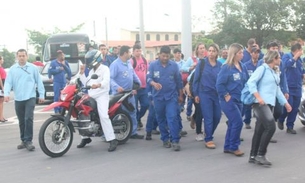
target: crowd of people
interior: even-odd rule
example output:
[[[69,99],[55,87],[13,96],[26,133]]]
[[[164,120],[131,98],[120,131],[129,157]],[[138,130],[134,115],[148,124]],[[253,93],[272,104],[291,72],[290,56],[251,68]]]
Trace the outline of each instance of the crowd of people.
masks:
[[[213,141],[214,135],[223,113],[227,118],[227,129],[224,143],[223,152],[242,157],[245,153],[239,148],[243,123],[245,123],[245,129],[251,129],[252,110],[256,120],[249,162],[271,166],[271,162],[266,158],[267,149],[269,142],[277,142],[272,138],[275,131],[276,123],[280,130],[284,130],[284,125],[286,121],[287,133],[295,135],[294,124],[301,100],[304,72],[303,64],[301,57],[303,53],[302,44],[297,42],[292,44],[290,53],[283,53],[279,42],[271,41],[266,45],[267,51],[264,55],[254,39],[250,38],[245,49],[241,44],[233,43],[227,48],[220,49],[216,43],[207,46],[200,42],[195,48],[193,56],[184,61],[182,51],[178,47],[172,51],[169,46],[162,46],[155,61],[149,61],[142,55],[141,45],[137,41],[132,49],[128,46],[114,47],[111,54],[105,44],[100,45],[98,50],[90,50],[87,54],[101,55],[93,60],[87,60],[81,68],[80,78],[84,84],[92,74],[99,73],[99,78],[93,82],[89,93],[98,103],[98,110],[106,140],[110,142],[109,151],[115,151],[117,144],[107,112],[109,104],[101,101],[109,99],[109,95],[132,89],[133,83],[138,83],[140,87],[128,101],[135,107],[135,111],[128,111],[133,123],[131,139],[141,139],[152,140],[152,134],[160,134],[163,147],[172,148],[175,152],[180,150],[180,138],[188,133],[183,130],[181,113],[186,111],[186,115],[192,129],[196,129],[196,141],[204,141],[206,149],[214,149],[218,146]],[[33,88],[25,87],[30,91],[23,95],[18,95],[18,88],[31,84],[38,86],[40,102],[44,100],[44,91],[41,80],[37,75],[38,71],[27,62],[27,52],[22,49],[17,52],[18,62],[11,68],[4,85],[4,102],[9,100],[9,93],[12,86],[15,93],[15,108],[19,120],[21,143],[17,149],[26,147],[29,151],[35,148],[32,144],[33,114]],[[62,52],[58,51],[57,59],[51,62],[49,76],[53,81],[62,80],[65,74],[71,72]],[[250,105],[243,104],[241,97],[242,90],[247,87],[256,100]],[[82,137],[81,143],[77,147],[82,148],[91,142],[90,137]],[[137,131],[144,127],[143,118],[148,109],[145,129],[146,135],[140,135]],[[53,86],[57,88],[58,92],[53,100],[59,99],[59,91],[64,87],[65,83],[59,83]],[[93,62],[97,62],[92,70],[88,66]],[[4,120],[2,113],[0,112],[0,120]],[[0,111],[3,104],[0,99]],[[55,109],[56,114],[61,109]],[[18,72],[21,68],[25,72]],[[3,87],[0,81],[0,87]]]

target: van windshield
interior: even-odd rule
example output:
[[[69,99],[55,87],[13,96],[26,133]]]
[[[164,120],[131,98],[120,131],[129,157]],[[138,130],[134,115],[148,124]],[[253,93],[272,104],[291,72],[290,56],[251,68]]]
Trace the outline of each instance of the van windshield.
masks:
[[[51,60],[55,59],[57,55],[57,51],[60,50],[65,54],[65,58],[69,59],[70,58],[77,58],[84,57],[86,53],[86,45],[83,43],[62,43],[58,44],[50,44],[46,45],[45,50],[45,56],[44,60]]]

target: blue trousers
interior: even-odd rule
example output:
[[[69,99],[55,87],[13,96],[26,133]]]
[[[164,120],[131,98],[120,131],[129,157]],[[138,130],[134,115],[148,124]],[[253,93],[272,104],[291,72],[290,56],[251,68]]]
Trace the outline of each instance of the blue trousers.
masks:
[[[157,119],[161,135],[161,140],[164,142],[171,140],[173,142],[179,142],[180,138],[179,133],[180,132],[179,127],[179,122],[177,119],[177,111],[178,101],[177,97],[173,97],[172,99],[168,100],[158,100],[154,99],[155,112],[156,112]]]
[[[18,118],[19,124],[20,133],[20,137],[21,141],[26,142],[32,142],[33,136],[33,125],[34,111],[36,100],[36,98],[30,98],[30,99],[23,101],[15,101],[15,111]]]
[[[158,123],[156,117],[156,115],[153,103],[152,101],[150,105],[149,104],[149,109],[147,118],[146,127],[146,132],[152,132],[152,130],[156,130],[157,126],[158,128]]]
[[[224,99],[220,101],[221,108],[227,117],[228,119],[228,125],[225,140],[224,149],[227,150],[235,151],[239,149],[240,141],[240,137],[243,124],[241,112],[242,110],[242,103],[237,101],[236,100],[236,99],[231,98],[227,103]]]
[[[54,102],[56,102],[60,100],[60,92],[66,85],[66,83],[58,82],[53,82],[54,99]],[[57,113],[59,113],[61,111],[61,107],[56,107],[55,109],[54,107],[54,112]]]
[[[221,115],[221,108],[219,103],[219,99],[217,95],[218,94],[214,94],[201,92],[199,95],[200,99],[200,106],[201,110],[204,120],[204,130],[206,135],[205,137],[205,141],[208,142],[213,140],[213,135],[220,121]]]
[[[286,124],[287,128],[292,129],[293,129],[296,118],[298,112],[298,108],[300,104],[301,100],[301,97],[290,95],[288,101],[288,102],[291,106],[292,107],[292,111],[289,113],[288,114],[286,108],[283,109],[283,113],[279,119],[279,122],[283,123],[287,116],[287,122]]]
[[[250,124],[251,123],[252,111],[252,106],[250,105],[243,105],[242,115],[244,118],[243,122],[246,124]]]
[[[194,102],[192,98],[188,97],[187,98],[187,109],[186,114],[187,116],[191,116],[192,114],[192,110],[193,102]]]
[[[136,109],[132,111],[127,110],[124,106],[122,107],[124,111],[125,111],[130,115],[132,122],[132,135],[138,134],[137,133],[137,127],[138,125],[136,117]],[[132,97],[128,98],[128,102],[132,104],[135,109],[135,98],[133,95]]]
[[[138,90],[137,91],[137,95],[135,95],[135,101],[137,113],[137,121],[140,121],[143,116],[144,116],[146,112],[149,107],[149,103],[148,94],[146,88],[142,88]],[[140,102],[140,109],[139,111],[139,107],[138,105]]]

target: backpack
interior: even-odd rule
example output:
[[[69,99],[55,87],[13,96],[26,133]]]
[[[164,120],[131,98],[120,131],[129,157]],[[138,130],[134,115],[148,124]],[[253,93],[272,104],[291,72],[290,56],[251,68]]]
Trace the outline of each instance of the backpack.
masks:
[[[132,57],[133,63],[133,67],[135,70],[136,65],[137,67],[137,62],[135,57]],[[142,56],[141,56],[145,65],[147,66],[147,60]]]
[[[188,97],[192,98],[194,97],[193,92],[193,87],[194,75],[194,71],[191,75],[189,82],[185,85],[185,89],[186,93],[188,96]],[[200,66],[200,70],[199,81],[201,80],[201,76],[205,65],[205,63],[204,59],[200,59],[201,64]]]

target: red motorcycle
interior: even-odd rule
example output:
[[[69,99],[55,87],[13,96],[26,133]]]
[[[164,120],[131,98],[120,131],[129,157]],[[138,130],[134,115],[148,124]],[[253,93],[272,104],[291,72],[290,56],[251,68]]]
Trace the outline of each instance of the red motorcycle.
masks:
[[[51,104],[42,110],[47,111],[57,107],[62,107],[61,114],[55,115],[51,115],[51,117],[44,122],[39,131],[39,144],[43,152],[50,157],[59,157],[65,154],[69,149],[73,141],[73,132],[77,129],[80,135],[91,137],[99,137],[103,135],[103,131],[101,126],[97,108],[97,104],[95,100],[83,92],[85,89],[89,89],[91,87],[81,87],[81,83],[78,79],[76,84],[67,85],[61,92],[60,101]],[[108,113],[111,120],[116,138],[120,144],[124,144],[129,138],[132,132],[132,121],[128,113],[122,109],[122,106],[131,111],[136,109],[128,102],[128,98],[132,95],[132,89],[112,96],[110,96]],[[91,79],[96,79],[98,75],[92,75]]]

